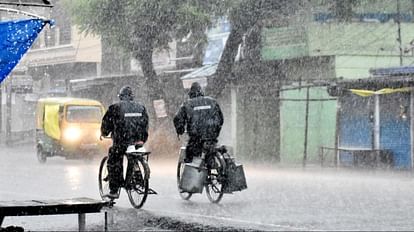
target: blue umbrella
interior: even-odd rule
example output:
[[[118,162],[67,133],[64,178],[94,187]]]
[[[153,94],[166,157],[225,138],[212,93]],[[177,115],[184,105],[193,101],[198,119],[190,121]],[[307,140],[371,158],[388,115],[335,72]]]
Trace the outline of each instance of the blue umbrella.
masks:
[[[18,20],[12,21],[0,22],[0,83],[5,79],[32,45],[39,34],[46,24],[50,24],[50,20],[40,19],[26,19],[22,20]]]

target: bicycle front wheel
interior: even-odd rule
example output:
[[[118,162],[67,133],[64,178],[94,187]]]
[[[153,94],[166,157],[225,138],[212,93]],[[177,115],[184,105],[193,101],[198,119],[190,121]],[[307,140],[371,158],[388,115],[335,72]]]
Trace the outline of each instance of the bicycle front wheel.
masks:
[[[219,203],[222,198],[224,193],[223,190],[223,183],[225,179],[225,162],[222,156],[218,154],[217,154],[213,156],[209,162],[209,167],[207,179],[205,186],[206,191],[208,199],[213,203]]]
[[[107,197],[104,196],[110,193],[109,185],[109,181],[108,172],[107,166],[108,156],[105,156],[102,160],[100,164],[98,178],[98,182],[100,195],[103,201],[104,200],[108,200]]]
[[[126,191],[130,202],[133,207],[138,209],[142,207],[146,200],[148,195],[149,189],[149,182],[150,170],[147,161],[143,157],[139,157],[130,161],[132,166],[128,167],[131,168],[130,176],[127,178],[127,182]]]

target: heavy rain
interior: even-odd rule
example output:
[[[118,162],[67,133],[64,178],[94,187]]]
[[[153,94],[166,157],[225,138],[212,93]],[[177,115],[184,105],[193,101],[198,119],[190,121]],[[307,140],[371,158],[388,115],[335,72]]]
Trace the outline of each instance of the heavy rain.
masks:
[[[0,0],[0,231],[299,231],[396,231],[413,230],[414,192],[414,2],[409,0],[60,0]]]

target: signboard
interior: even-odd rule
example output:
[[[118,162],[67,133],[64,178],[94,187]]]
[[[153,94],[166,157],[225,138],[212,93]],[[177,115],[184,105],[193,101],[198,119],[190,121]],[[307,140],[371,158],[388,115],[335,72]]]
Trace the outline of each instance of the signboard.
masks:
[[[227,40],[229,35],[229,33],[222,33],[220,34],[212,35],[208,36],[208,43],[203,60],[203,65],[214,64],[220,63],[219,62]]]
[[[271,60],[288,59],[300,57],[307,56],[309,55],[308,42],[307,40],[306,29],[302,27],[295,27],[291,26],[291,27],[264,28],[262,32],[262,46],[261,53],[262,59],[267,60]]]
[[[25,75],[11,75],[11,91],[17,93],[32,93],[33,91],[33,81],[31,76]]]
[[[230,32],[230,23],[226,17],[218,19],[214,24],[212,28],[209,29],[207,36],[208,41],[207,45],[203,59],[203,65],[214,64],[218,64],[220,59]]]
[[[158,118],[160,118],[167,117],[167,113],[165,107],[165,103],[163,99],[159,99],[161,100],[154,100],[153,103],[157,119]]]

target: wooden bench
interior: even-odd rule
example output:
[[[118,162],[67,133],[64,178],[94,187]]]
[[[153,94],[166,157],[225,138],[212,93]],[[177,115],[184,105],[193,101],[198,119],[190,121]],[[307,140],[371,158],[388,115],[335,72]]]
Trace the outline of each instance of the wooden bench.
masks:
[[[86,222],[85,215],[87,213],[99,213],[104,206],[109,206],[109,202],[102,201],[89,198],[72,198],[74,199],[52,200],[36,200],[14,201],[0,201],[0,228],[3,221],[6,216],[32,216],[47,215],[70,214],[78,214],[78,219],[79,231],[84,231]],[[105,218],[105,230],[107,227],[106,216]]]

